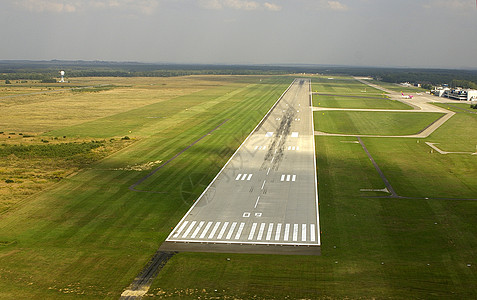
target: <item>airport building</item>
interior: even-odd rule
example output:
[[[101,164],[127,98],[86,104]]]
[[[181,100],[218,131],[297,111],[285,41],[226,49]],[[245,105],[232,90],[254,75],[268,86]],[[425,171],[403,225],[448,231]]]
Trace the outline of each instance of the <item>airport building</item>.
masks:
[[[477,101],[477,90],[467,89],[463,89],[459,88],[451,89],[447,87],[444,88],[440,87],[432,91],[435,96],[442,97],[446,97],[450,99],[462,101]]]

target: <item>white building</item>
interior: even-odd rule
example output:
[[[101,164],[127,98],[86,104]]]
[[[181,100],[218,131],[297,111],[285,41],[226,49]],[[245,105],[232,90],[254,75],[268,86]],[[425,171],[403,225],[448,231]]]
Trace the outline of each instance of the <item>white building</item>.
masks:
[[[456,88],[451,90],[447,93],[447,97],[450,99],[458,100],[463,101],[468,101],[477,100],[477,90],[465,89]]]

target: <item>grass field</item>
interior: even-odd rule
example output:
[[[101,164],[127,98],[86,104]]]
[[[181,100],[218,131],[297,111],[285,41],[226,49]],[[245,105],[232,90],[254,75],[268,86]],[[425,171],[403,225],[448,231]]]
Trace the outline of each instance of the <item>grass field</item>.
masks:
[[[413,108],[399,101],[390,100],[385,96],[360,96],[338,95],[313,95],[313,105],[317,107],[342,108],[346,108],[355,109],[359,108],[368,109],[398,109],[400,110],[405,109],[409,110]]]
[[[358,81],[350,77],[339,76],[329,77],[320,77],[322,76],[313,78],[312,83],[312,91],[317,92],[329,94],[348,95],[364,96],[377,97],[383,97],[383,93],[385,95],[381,90],[373,88]]]
[[[314,114],[315,129],[322,132],[331,133],[361,135],[408,135],[415,134],[421,131],[438,119],[444,114],[436,113],[416,113],[394,112],[342,111],[315,111]]]
[[[92,93],[64,94],[64,101],[49,95],[54,104],[64,108],[74,101],[120,107],[77,116],[65,108],[64,115],[74,118],[59,124],[49,121],[48,104],[35,98],[21,100],[26,107],[44,106],[44,117],[32,120],[12,115],[11,126],[3,131],[20,130],[50,139],[73,136],[79,139],[106,139],[128,135],[136,141],[113,155],[93,164],[0,216],[0,297],[6,299],[30,298],[37,299],[116,299],[140,271],[200,193],[293,79],[289,77],[231,77],[152,79],[147,84],[104,78],[98,81],[127,87]],[[321,137],[316,137],[322,243],[322,256],[298,256],[179,253],[170,260],[153,283],[146,299],[343,299],[475,299],[477,295],[476,251],[477,247],[477,201],[382,199],[368,197],[378,194],[359,191],[363,189],[382,189],[384,184],[355,137]],[[437,142],[445,149],[475,149],[477,114],[462,113],[456,115],[425,140],[394,138],[362,138],[365,144],[397,192],[408,197],[476,197],[477,156],[432,154],[424,141]],[[379,133],[412,132],[438,115],[414,113],[333,114],[320,112],[314,122],[349,133],[354,130]],[[137,188],[165,194],[130,192],[127,187],[149,173],[129,167],[168,159],[227,119],[223,125],[142,184]],[[361,88],[349,79],[339,80],[335,88],[321,77],[317,83],[340,92],[355,92]],[[180,91],[161,96],[161,80],[180,80],[187,91]],[[133,104],[125,99],[135,99],[136,87],[139,100]],[[26,108],[20,107],[11,111],[23,114]],[[114,102],[116,96],[125,102]],[[77,112],[85,106],[76,106]]]
[[[428,91],[422,88],[411,86],[403,86],[399,84],[385,82],[383,81],[369,80],[369,82],[380,86],[389,90],[391,90],[395,92],[412,93],[419,93],[417,92],[423,93]]]

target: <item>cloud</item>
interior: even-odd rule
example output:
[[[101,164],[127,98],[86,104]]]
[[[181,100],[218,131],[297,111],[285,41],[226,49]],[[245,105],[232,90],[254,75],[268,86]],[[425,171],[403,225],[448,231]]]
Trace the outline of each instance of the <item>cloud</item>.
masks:
[[[79,11],[84,11],[99,10],[112,9],[130,12],[138,12],[144,14],[151,14],[156,10],[159,5],[159,0],[101,0],[97,1],[91,0],[18,0],[14,3],[19,7],[34,12],[40,13],[44,12],[61,13],[71,13]]]
[[[47,12],[62,13],[66,12],[69,13],[77,11],[77,6],[72,3],[67,3],[66,1],[50,0],[23,0],[21,1],[16,1],[15,4],[20,7],[24,9],[28,10],[32,12]]]
[[[466,11],[465,10],[475,9],[475,3],[474,1],[466,0],[433,0],[423,5],[424,8],[431,9],[435,8],[444,9],[450,9]]]
[[[279,11],[283,8],[280,6],[272,3],[266,2],[265,1],[264,6],[267,10],[274,11]]]
[[[329,8],[332,10],[339,11],[344,11],[348,10],[348,7],[344,4],[343,4],[338,1],[328,1],[327,3]]]
[[[263,9],[271,11],[279,11],[283,8],[281,6],[268,2],[262,4],[256,1],[240,0],[198,0],[199,6],[206,9],[216,10],[227,9],[241,10],[252,11],[259,10]]]

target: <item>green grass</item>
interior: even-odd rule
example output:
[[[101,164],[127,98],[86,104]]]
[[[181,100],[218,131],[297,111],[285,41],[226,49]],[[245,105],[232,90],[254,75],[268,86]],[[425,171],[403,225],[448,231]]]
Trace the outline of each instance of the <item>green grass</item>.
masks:
[[[389,90],[391,90],[395,92],[412,93],[419,93],[417,92],[423,93],[427,91],[426,89],[421,88],[412,86],[406,87],[399,84],[385,82],[383,81],[369,80],[369,82],[380,86]]]
[[[328,77],[312,77],[312,91],[317,92],[331,94],[337,94],[339,95],[348,94],[360,96],[369,96],[382,97],[383,95],[382,91],[371,87],[360,82],[350,77],[334,76]]]
[[[350,97],[345,95],[313,95],[313,105],[316,107],[341,108],[360,109],[377,109],[404,110],[402,109],[410,110],[413,108],[401,102],[397,101],[390,100],[385,96],[354,96]]]
[[[361,135],[408,135],[415,134],[423,130],[443,115],[439,113],[415,113],[393,112],[367,112],[345,111],[315,111],[314,116],[315,130],[330,133]]]
[[[290,78],[277,78],[257,84],[244,83],[225,90],[221,86],[210,88],[209,98],[204,94],[178,99],[178,107],[186,106],[192,109],[186,112],[180,109],[147,130],[143,125],[143,134],[150,133],[149,137],[137,142],[113,156],[63,181],[53,189],[36,197],[16,210],[4,215],[0,221],[0,240],[9,246],[0,247],[0,268],[2,272],[0,283],[0,297],[8,298],[21,292],[21,296],[33,298],[73,298],[81,294],[87,298],[118,298],[123,289],[127,287],[185,212],[193,199],[199,195],[201,186],[208,184],[228,158],[290,83]],[[138,187],[142,189],[152,188],[168,192],[164,195],[130,192],[127,187],[148,173],[121,169],[128,165],[168,159],[226,119],[227,123],[163,169],[159,176]],[[92,122],[77,133],[101,132],[104,122]],[[191,174],[201,174],[194,177],[201,179],[192,188],[189,184]],[[231,92],[227,97],[224,92]]]
[[[53,136],[66,133],[81,136],[132,135],[140,140],[110,157],[62,181],[49,191],[36,195],[31,201],[0,217],[0,297],[6,299],[26,298],[41,299],[118,299],[201,192],[292,80],[286,77],[269,78],[260,83],[254,77],[228,78],[215,76],[213,80],[201,80],[202,89],[162,102],[163,106],[143,100],[138,107],[72,123],[67,126],[48,127]],[[477,274],[475,270],[477,235],[475,220],[477,201],[459,201],[387,199],[367,198],[380,193],[361,192],[360,189],[383,189],[384,184],[361,147],[353,137],[316,137],[322,243],[322,256],[294,256],[198,253],[179,253],[170,260],[153,283],[148,298],[187,299],[347,299],[429,299],[473,299],[477,297]],[[423,140],[395,138],[363,138],[364,142],[398,193],[415,197],[450,195],[464,197],[477,194],[475,167],[477,156],[431,154]],[[415,113],[381,113],[348,115],[319,112],[315,120],[348,133],[357,130],[382,134],[423,129],[415,124],[427,125],[438,115]],[[458,114],[425,140],[461,148],[475,141],[475,114]],[[228,118],[224,125],[188,150],[137,188],[145,190],[167,192],[163,194],[130,192],[127,187],[150,172],[125,170],[124,166],[168,159]],[[165,112],[166,118],[148,119],[143,117]],[[125,99],[134,97],[123,90]],[[120,88],[105,93],[120,93]],[[130,91],[146,87],[132,86]]]

